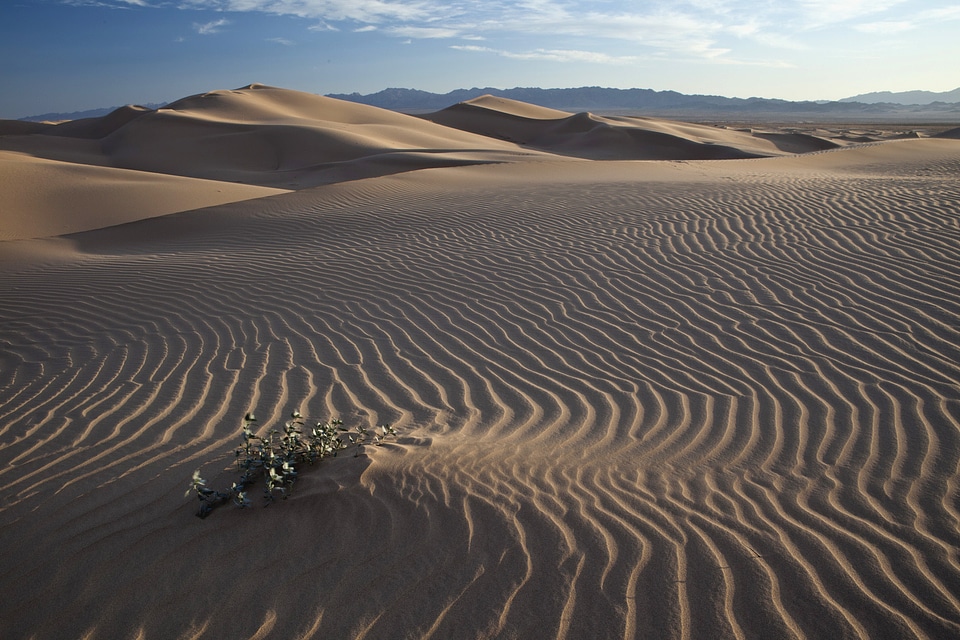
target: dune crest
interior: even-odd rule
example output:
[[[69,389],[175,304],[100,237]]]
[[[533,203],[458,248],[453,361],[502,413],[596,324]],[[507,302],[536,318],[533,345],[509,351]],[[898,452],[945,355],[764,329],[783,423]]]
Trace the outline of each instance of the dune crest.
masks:
[[[798,132],[746,131],[656,119],[573,114],[486,95],[427,116],[417,117],[301,92],[255,84],[234,90],[218,90],[187,97],[156,110],[130,105],[102,117],[52,124],[0,122],[0,152],[10,159],[28,156],[47,162],[25,162],[13,173],[14,162],[3,162],[4,180],[13,186],[3,196],[9,221],[0,236],[9,240],[95,229],[95,211],[102,207],[104,225],[277,193],[237,188],[238,184],[278,190],[290,190],[432,168],[507,162],[574,160],[685,160],[748,158],[788,155],[826,150],[853,143],[831,134],[817,135]],[[73,222],[52,223],[64,198],[75,202],[79,210]],[[132,179],[155,185],[143,191],[145,202],[138,202],[131,189],[111,190],[106,186],[130,184]],[[28,185],[53,184],[57,197]],[[175,181],[171,176],[198,179],[204,182]],[[143,177],[107,169],[144,172]],[[153,195],[168,187],[179,193]]]
[[[263,85],[252,85],[234,91],[215,91],[188,97],[156,110],[133,106],[123,107],[105,116],[56,124],[12,123],[0,124],[0,177],[7,186],[0,195],[6,219],[0,231],[0,240],[65,234],[176,212],[330,183],[432,167],[507,161],[528,158],[537,153],[381,109]],[[74,210],[72,215],[63,215],[67,202]]]
[[[619,160],[691,160],[730,159],[775,156],[821,150],[841,146],[836,142],[803,134],[754,133],[646,117],[598,116],[587,112],[572,114],[487,95],[461,103],[423,117],[433,122],[498,139],[505,139],[531,149],[586,159]]]
[[[48,127],[38,135],[0,137],[0,148],[46,158],[204,179],[292,189],[419,168],[496,161],[508,156],[530,156],[533,152],[521,150],[514,145],[427,123],[414,117],[316,95],[258,85],[230,91],[214,91],[184,98],[157,110],[142,111],[130,106],[98,119]],[[78,151],[82,139],[98,140]]]

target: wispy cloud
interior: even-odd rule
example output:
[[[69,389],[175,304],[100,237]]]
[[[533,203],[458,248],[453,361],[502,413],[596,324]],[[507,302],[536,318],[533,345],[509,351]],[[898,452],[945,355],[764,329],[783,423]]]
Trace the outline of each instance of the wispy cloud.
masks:
[[[223,27],[229,24],[229,20],[221,18],[217,20],[205,23],[194,23],[193,27],[199,35],[212,35],[220,32]]]
[[[908,0],[801,0],[799,4],[802,10],[806,28],[818,28],[882,13],[895,6],[903,3]]]
[[[960,21],[960,5],[954,5],[910,13],[897,19],[868,22],[854,25],[854,29],[860,32],[881,35],[901,33],[927,27],[934,23],[941,23],[951,21]]]
[[[570,55],[550,52],[605,51],[611,60],[660,54],[709,60],[734,56],[749,46],[799,50],[820,46],[811,40],[827,29],[842,29],[848,33],[889,34],[912,30],[936,13],[947,20],[960,18],[960,5],[947,3],[936,9],[918,10],[923,0],[797,0],[788,3],[765,0],[567,0],[61,0],[73,3],[96,3],[120,7],[161,6],[224,12],[252,12],[300,17],[312,21],[311,31],[379,32],[402,41],[453,38],[468,40],[526,37],[542,39],[537,44],[562,39],[565,48],[530,49],[529,59],[550,59]],[[221,20],[194,26],[200,34],[216,33],[227,21]]]
[[[431,39],[452,38],[460,36],[461,32],[457,28],[443,27],[396,26],[385,30],[391,35],[401,37],[417,39]]]
[[[270,38],[267,38],[267,41],[286,46],[294,46],[295,42],[286,38],[280,37],[274,37]]]
[[[712,64],[729,66],[750,67],[758,67],[780,69],[787,69],[796,68],[798,65],[782,60],[773,59],[753,60],[748,60],[729,57],[717,58],[708,61]]]
[[[328,31],[335,32],[340,30],[335,26],[328,23],[324,21],[318,23],[310,26],[308,28],[309,31],[317,31],[321,32]]]
[[[726,32],[731,34],[738,39],[752,42],[766,48],[799,51],[806,50],[811,47],[793,33],[785,33],[777,27],[750,23],[741,25],[736,25],[726,28]]]
[[[444,4],[438,0],[183,0],[182,6],[201,9],[239,12],[252,11],[280,15],[288,15],[328,21],[351,21],[376,24],[395,21],[409,22],[432,19],[450,14],[449,10],[443,10]]]
[[[63,4],[71,6],[84,7],[94,7],[122,9],[134,7],[150,7],[150,3],[143,0],[61,0]]]
[[[630,65],[654,58],[634,55],[616,56],[601,52],[591,51],[555,49],[537,49],[526,51],[511,51],[476,45],[451,45],[452,49],[462,51],[489,54],[517,60],[532,60],[564,63],[583,62],[604,65]],[[780,60],[773,59],[763,60],[745,60],[727,57],[715,57],[708,59],[710,63],[733,66],[779,68],[792,68],[796,65]]]
[[[614,56],[599,52],[575,50],[547,49],[537,49],[529,51],[516,52],[475,45],[451,45],[452,49],[471,52],[488,53],[508,58],[523,60],[537,60],[557,62],[585,62],[601,64],[626,64],[635,63],[639,58],[635,56]]]
[[[951,21],[960,20],[960,4],[953,5],[935,9],[931,9],[920,12],[918,16],[920,20],[927,21],[937,20],[944,21]]]
[[[910,21],[881,21],[854,25],[855,30],[865,33],[880,34],[890,34],[913,30],[917,28],[916,24]]]

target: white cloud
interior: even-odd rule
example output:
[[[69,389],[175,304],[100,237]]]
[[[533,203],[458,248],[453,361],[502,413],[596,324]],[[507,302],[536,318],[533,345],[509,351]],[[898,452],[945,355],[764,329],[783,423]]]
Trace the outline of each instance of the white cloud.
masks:
[[[337,27],[323,21],[318,23],[307,28],[312,31],[331,31],[335,32],[340,30]]]
[[[738,37],[743,38],[753,36],[759,33],[761,28],[757,22],[753,20],[750,20],[746,22],[738,24],[731,24],[726,27],[726,31]]]
[[[451,38],[459,36],[460,32],[456,28],[433,27],[397,26],[385,30],[391,35],[408,38],[425,39]]]
[[[714,59],[710,63],[731,66],[754,67],[774,68],[779,69],[790,69],[798,67],[795,64],[781,60],[772,59],[756,60],[747,60],[726,57]]]
[[[507,57],[530,60],[544,60],[558,62],[586,62],[598,64],[627,64],[638,61],[638,56],[614,56],[600,52],[573,50],[551,49],[537,49],[529,52],[513,53],[503,53]]]
[[[960,20],[960,4],[950,6],[922,11],[918,15],[918,19],[925,21],[945,21]]]
[[[327,21],[352,21],[377,24],[389,21],[414,21],[436,18],[442,8],[444,4],[436,0],[184,0],[187,7],[200,9],[243,12],[254,11],[279,15],[288,15]]]
[[[910,13],[907,17],[899,19],[891,19],[864,23],[853,26],[856,30],[865,33],[886,35],[915,30],[932,24],[956,20],[960,20],[960,5],[955,5]]]
[[[492,48],[475,45],[450,45],[452,49],[471,52],[494,53],[499,53],[498,50]]]
[[[767,48],[800,51],[811,48],[794,34],[784,33],[771,27],[755,24],[746,25],[736,25],[725,30],[740,39],[752,42]]]
[[[806,28],[818,28],[884,12],[907,0],[801,0],[800,5],[804,14]]]
[[[585,62],[601,64],[627,64],[636,62],[639,58],[635,56],[613,56],[599,52],[572,50],[548,49],[538,49],[522,52],[515,52],[474,45],[452,45],[451,48],[463,51],[483,53],[489,53],[513,59],[528,60],[539,60],[557,62]]]
[[[69,6],[82,7],[112,8],[115,9],[127,9],[132,6],[141,7],[147,7],[151,5],[143,0],[61,0],[62,3]]]
[[[222,27],[230,23],[227,19],[219,19],[217,20],[201,24],[195,22],[193,26],[199,35],[209,35],[219,33]]]
[[[651,47],[691,53],[711,57],[724,52],[715,46],[713,36],[721,31],[724,25],[713,17],[713,13],[730,11],[725,0],[695,0],[676,9],[662,8],[659,3],[637,5],[623,0],[586,0],[578,3],[567,0],[181,0],[190,8],[227,11],[253,11],[283,15],[292,15],[321,21],[315,30],[321,30],[332,23],[349,22],[383,27],[384,33],[412,39],[471,36],[477,39],[491,33],[509,33],[534,36],[554,37],[563,36],[620,40]]]
[[[878,22],[867,23],[856,25],[854,28],[858,31],[865,33],[880,34],[889,34],[912,30],[918,27],[911,21],[880,21]]]
[[[729,50],[719,44],[718,39],[728,34],[761,36],[760,21],[751,22],[753,16],[764,9],[753,0],[682,0],[670,3],[665,0],[646,0],[638,2],[627,0],[62,0],[72,2],[149,3],[153,5],[226,12],[251,12],[295,16],[316,21],[310,30],[319,31],[344,29],[362,33],[377,28],[385,34],[403,39],[426,39],[449,38],[482,39],[503,35],[564,39],[565,50],[598,48],[597,40],[614,40],[645,49],[636,52],[645,56],[654,50],[706,58],[721,56]],[[829,0],[833,2],[864,4],[867,0]],[[800,0],[810,5],[827,2],[823,0]],[[201,33],[216,33],[217,26],[212,26]],[[891,3],[899,0],[868,0],[873,2]]]
[[[936,0],[936,8],[917,9],[934,3],[925,0],[714,0],[436,0],[60,0],[73,3],[96,3],[119,7],[145,5],[227,12],[254,12],[301,17],[311,22],[310,31],[378,32],[401,41],[450,38],[493,41],[520,37],[529,40],[528,59],[568,59],[575,51],[604,52],[612,60],[657,55],[707,61],[730,58],[762,58],[757,48],[785,50],[823,50],[823,35],[840,38],[846,35],[902,33],[938,21],[960,19],[960,7],[955,0]],[[194,27],[202,34],[216,33],[226,22],[219,20]]]
[[[267,41],[286,46],[294,46],[296,43],[286,38],[280,37],[273,37],[271,38],[267,38]]]

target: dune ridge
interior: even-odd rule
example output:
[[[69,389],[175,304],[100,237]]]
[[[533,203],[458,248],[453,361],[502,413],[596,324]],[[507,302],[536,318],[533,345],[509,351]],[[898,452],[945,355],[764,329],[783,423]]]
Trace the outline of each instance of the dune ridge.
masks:
[[[535,152],[523,151],[515,145],[432,124],[410,116],[315,95],[260,85],[254,85],[231,91],[220,90],[188,97],[155,110],[127,106],[101,118],[52,125],[33,135],[0,135],[0,148],[36,155],[43,158],[279,188],[303,188],[342,180],[343,165],[348,165],[354,177],[365,175],[365,162],[369,163],[368,175],[387,173],[379,164],[412,162],[416,168],[480,162],[487,156],[518,154],[528,156]]]
[[[547,152],[589,159],[648,160],[687,160],[732,159],[775,156],[837,148],[842,143],[826,138],[798,132],[746,131],[645,117],[599,116],[587,112],[572,114],[487,95],[461,103],[423,117],[429,121],[495,138],[502,138],[529,148]]]
[[[61,237],[0,243],[0,294],[0,559],[1,627],[17,637],[444,638],[941,638],[960,634],[960,338],[960,230],[955,203],[960,202],[960,143],[946,138],[893,141],[792,156],[723,161],[600,162],[510,151],[511,162],[439,167],[363,178],[118,224]],[[200,521],[182,493],[196,467],[216,486],[229,484],[241,417],[255,409],[263,426],[280,421],[294,407],[312,418],[397,426],[399,441],[304,472],[291,499],[265,509],[219,511]],[[225,121],[231,110],[197,98],[180,105],[189,120]],[[296,117],[301,107],[260,101],[261,113],[241,110],[230,118]]]
[[[428,168],[526,160],[539,153],[507,142],[432,124],[414,117],[315,95],[261,85],[253,85],[230,91],[220,90],[187,97],[156,110],[130,105],[102,117],[48,124],[0,121],[0,177],[7,186],[1,196],[6,219],[0,229],[0,238],[11,240],[72,233],[154,216],[343,181]],[[131,181],[149,185],[140,199],[127,187]],[[72,220],[62,214],[66,200],[79,210]],[[108,184],[113,196],[103,193]]]
[[[230,183],[39,158],[21,153],[0,151],[0,175],[5,182],[0,192],[0,209],[5,213],[0,228],[0,241],[53,237],[127,223],[141,219],[253,198],[260,198],[287,192],[287,190]]]
[[[217,90],[184,98],[157,110],[129,104],[103,117],[56,123],[0,122],[0,177],[8,186],[0,196],[7,220],[0,229],[0,238],[11,240],[72,233],[154,216],[339,182],[439,167],[565,159],[616,160],[684,160],[765,157],[814,152],[876,139],[865,134],[850,140],[843,134],[741,130],[646,118],[602,117],[587,113],[573,114],[486,95],[421,118],[306,93],[254,84],[235,90]],[[150,197],[136,198],[130,182],[149,184]],[[66,200],[79,210],[72,220],[61,214]],[[105,196],[104,186],[110,185],[115,197]],[[206,182],[173,180],[172,175]],[[276,190],[243,189],[237,184]]]

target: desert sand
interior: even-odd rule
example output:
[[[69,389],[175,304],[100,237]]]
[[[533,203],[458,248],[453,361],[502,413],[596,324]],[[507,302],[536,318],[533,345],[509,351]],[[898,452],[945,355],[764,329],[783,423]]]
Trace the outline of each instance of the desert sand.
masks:
[[[894,140],[835,132],[713,127],[660,120],[567,113],[486,97],[420,118],[281,89],[255,85],[186,98],[158,111],[129,107],[103,118],[52,125],[0,124],[0,635],[5,638],[946,638],[960,635],[960,142],[955,135]],[[196,468],[217,488],[230,486],[243,415],[255,410],[262,429],[280,425],[293,408],[313,419],[396,427],[397,440],[303,470],[291,497],[267,507],[221,507],[203,520],[184,493]]]

